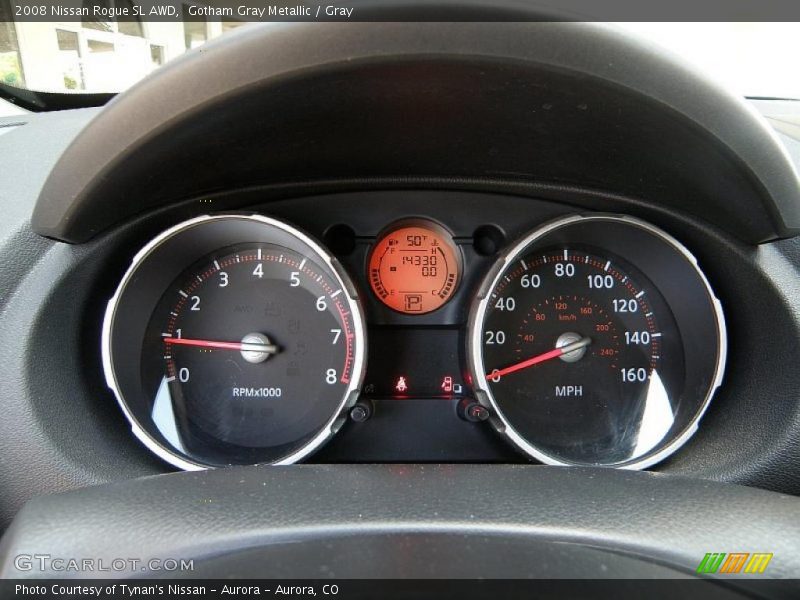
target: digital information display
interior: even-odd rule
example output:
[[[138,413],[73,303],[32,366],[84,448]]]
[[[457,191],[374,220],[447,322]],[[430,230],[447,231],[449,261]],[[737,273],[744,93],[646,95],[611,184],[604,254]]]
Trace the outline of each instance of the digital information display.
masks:
[[[398,224],[380,237],[371,251],[368,270],[368,277],[372,291],[386,306],[405,314],[422,314],[431,312],[443,306],[452,296],[459,282],[461,273],[461,255],[449,232],[436,223],[424,220],[415,220]]]

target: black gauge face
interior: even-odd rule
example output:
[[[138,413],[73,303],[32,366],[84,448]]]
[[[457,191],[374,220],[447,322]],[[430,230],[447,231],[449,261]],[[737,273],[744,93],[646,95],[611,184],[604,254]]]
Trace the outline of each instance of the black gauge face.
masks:
[[[154,400],[153,419],[165,437],[181,423],[183,445],[190,445],[193,453],[226,447],[226,453],[247,454],[249,449],[267,446],[278,453],[309,438],[326,423],[353,375],[353,325],[342,297],[342,289],[313,261],[288,249],[263,245],[229,248],[203,259],[180,276],[165,293],[151,319],[142,351],[143,386]],[[172,407],[172,420],[169,411],[159,411],[162,402]]]
[[[672,287],[670,301],[643,270],[621,256],[620,251],[632,257],[619,234],[632,226],[625,223],[619,231],[595,236],[601,247],[581,242],[591,238],[587,231],[571,236],[567,230],[523,247],[511,254],[481,302],[472,334],[475,381],[497,413],[513,442],[538,459],[558,464],[634,465],[656,455],[690,430],[704,407],[714,382],[720,349],[718,322],[711,299],[698,284],[692,265],[682,255],[674,264],[686,263],[682,276],[693,280],[666,282]],[[672,252],[658,237],[656,246],[631,245],[641,252]],[[620,228],[619,221],[592,221],[594,228]],[[681,328],[670,303],[680,302]],[[653,255],[654,264],[669,265],[663,259]],[[699,330],[708,337],[697,346]]]
[[[307,447],[327,430],[361,376],[362,335],[352,301],[338,276],[313,253],[270,242],[246,242],[213,249],[181,271],[162,291],[148,316],[139,347],[131,347],[130,353],[140,353],[134,364],[140,365],[138,397],[127,403],[138,424],[168,452],[202,465],[242,464],[283,461]],[[128,351],[116,349],[115,368],[125,361]],[[135,279],[137,287],[148,284],[147,276]],[[117,338],[120,342],[127,333],[118,327]],[[125,318],[118,308],[114,320]]]
[[[670,312],[657,290],[618,258],[599,254],[595,249],[555,248],[521,258],[493,290],[485,324],[483,354],[489,382],[499,405],[521,435],[538,441],[539,448],[570,462],[619,462],[653,448],[667,431],[643,441],[638,426],[649,397],[658,394],[664,411],[672,412],[669,398],[680,395],[684,360],[679,335]],[[580,420],[580,432],[570,425]],[[668,428],[672,419],[666,419],[663,425]],[[664,357],[665,341],[668,351]]]

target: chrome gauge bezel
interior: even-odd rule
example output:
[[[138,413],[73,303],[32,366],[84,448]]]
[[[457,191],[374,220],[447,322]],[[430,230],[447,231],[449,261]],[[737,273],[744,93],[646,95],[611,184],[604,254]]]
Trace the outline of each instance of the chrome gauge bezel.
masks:
[[[677,451],[693,436],[715,393],[722,383],[727,357],[727,331],[721,303],[715,294],[706,276],[700,268],[697,259],[683,244],[661,229],[643,220],[626,215],[608,214],[576,214],[556,219],[537,228],[517,241],[502,253],[481,284],[471,309],[468,321],[467,346],[467,358],[477,401],[489,409],[491,413],[490,422],[496,430],[520,451],[529,457],[548,465],[571,466],[578,464],[561,460],[539,449],[516,430],[504,414],[494,396],[487,380],[482,348],[483,331],[491,294],[510,265],[519,260],[532,247],[546,236],[557,230],[577,223],[596,222],[616,222],[639,228],[657,237],[683,256],[694,270],[702,283],[713,309],[718,337],[718,348],[713,379],[697,413],[681,433],[657,451],[618,465],[602,465],[611,468],[639,470],[655,465]]]
[[[283,465],[295,463],[309,456],[335,435],[346,419],[347,412],[356,402],[364,378],[367,347],[364,313],[354,286],[336,259],[320,244],[310,236],[285,222],[258,214],[223,214],[219,215],[205,215],[190,219],[165,230],[150,241],[135,255],[106,307],[102,330],[101,350],[103,369],[107,385],[114,395],[136,438],[155,455],[173,466],[191,472],[215,467],[193,461],[164,445],[142,427],[130,409],[120,388],[113,366],[112,346],[113,326],[121,298],[142,264],[160,247],[169,240],[195,227],[218,221],[229,220],[244,220],[274,227],[295,238],[314,252],[317,259],[327,267],[345,294],[347,303],[352,316],[354,331],[354,345],[353,374],[342,395],[342,399],[320,431],[295,451],[277,461],[268,464]]]

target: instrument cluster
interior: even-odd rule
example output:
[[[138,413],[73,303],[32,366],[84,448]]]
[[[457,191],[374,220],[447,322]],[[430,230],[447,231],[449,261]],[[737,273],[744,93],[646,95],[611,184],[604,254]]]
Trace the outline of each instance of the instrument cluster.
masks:
[[[724,375],[727,341],[722,307],[693,254],[673,236],[645,221],[625,215],[596,213],[551,215],[517,233],[494,224],[476,223],[467,236],[461,221],[420,211],[390,219],[372,233],[340,221],[311,234],[287,217],[259,212],[212,214],[186,220],[157,235],[136,254],[106,308],[102,342],[104,375],[135,435],[154,453],[177,468],[192,469],[240,464],[297,462],[316,453],[324,460],[355,460],[340,438],[359,439],[362,460],[376,460],[371,448],[383,445],[428,447],[431,460],[481,461],[478,445],[487,444],[486,461],[501,461],[503,442],[526,459],[548,464],[646,468],[676,452],[694,433]],[[390,460],[415,462],[416,452],[400,450]],[[464,453],[447,454],[461,442]]]

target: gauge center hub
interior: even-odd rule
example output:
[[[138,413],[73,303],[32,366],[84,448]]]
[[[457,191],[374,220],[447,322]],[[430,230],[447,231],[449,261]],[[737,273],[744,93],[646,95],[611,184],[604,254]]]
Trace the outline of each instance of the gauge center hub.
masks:
[[[254,332],[246,335],[241,339],[242,345],[241,356],[249,363],[257,364],[266,361],[271,355],[276,354],[278,350],[267,336],[261,333]]]
[[[584,338],[580,334],[573,332],[567,332],[560,335],[557,339],[555,344],[556,348],[561,348],[582,340]],[[582,359],[586,353],[588,345],[583,346],[571,351],[566,352],[559,357],[562,361],[569,363],[574,363]]]

